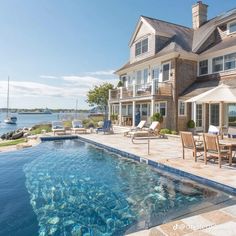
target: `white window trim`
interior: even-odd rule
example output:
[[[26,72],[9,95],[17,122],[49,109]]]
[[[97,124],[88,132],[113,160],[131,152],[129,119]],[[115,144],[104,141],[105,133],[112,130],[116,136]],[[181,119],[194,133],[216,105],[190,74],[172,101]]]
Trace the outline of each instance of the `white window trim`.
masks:
[[[203,60],[198,61],[198,76],[201,77],[199,76],[204,76],[209,74],[209,69],[210,69],[209,66],[209,61],[211,60],[207,59],[203,59]],[[208,72],[208,73],[202,74],[200,74],[200,62],[205,61],[207,60]]]
[[[184,100],[178,100],[178,116],[181,116],[182,117],[187,115],[186,108],[187,108],[186,104],[187,105]],[[184,114],[180,114],[180,103],[183,102],[184,104]]]
[[[165,103],[165,107],[166,111],[165,112],[165,116],[162,117],[166,117],[167,115],[167,101],[159,101],[154,103],[154,107],[157,105],[155,104]],[[160,112],[161,111],[158,112],[159,114]],[[156,112],[158,111],[154,111]],[[159,106],[160,108],[160,105]]]
[[[220,55],[220,56],[213,57],[211,60],[211,64],[212,74],[215,74],[220,73],[225,71],[224,68],[224,55]],[[223,69],[221,71],[213,72],[213,59],[218,58],[219,57],[223,57],[223,63],[222,61],[223,65]]]
[[[227,24],[227,35],[231,35],[236,33],[236,30],[235,32],[231,32],[230,34],[230,25],[236,23],[236,21],[232,21],[228,23]]]
[[[224,57],[224,71],[231,71],[236,70],[236,67],[232,69],[225,69],[225,56],[232,54],[235,54],[233,53],[228,53],[230,54],[226,54],[222,57]],[[236,63],[236,60],[235,61]]]
[[[162,80],[162,82],[167,82],[171,80],[171,61],[170,61],[163,63],[161,66]],[[164,81],[163,80],[163,69],[164,65],[166,65],[169,64],[169,79]]]
[[[149,45],[149,38],[150,37],[146,36],[140,39],[134,43],[134,52],[135,58],[141,57],[142,56],[148,53],[150,48]],[[146,40],[144,39],[148,39],[148,48],[146,52],[142,53],[142,41]],[[136,44],[138,43],[141,42],[141,53],[138,55],[136,55]]]

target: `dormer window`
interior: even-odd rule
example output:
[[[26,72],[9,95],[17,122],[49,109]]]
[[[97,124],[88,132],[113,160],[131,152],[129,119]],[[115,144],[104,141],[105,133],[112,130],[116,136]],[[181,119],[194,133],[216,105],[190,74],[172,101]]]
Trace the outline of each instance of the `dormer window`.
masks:
[[[228,30],[229,34],[234,33],[236,33],[236,22],[231,22],[233,23],[229,23],[228,28]]]
[[[144,39],[135,44],[135,56],[138,56],[142,54],[147,52],[148,50],[148,38],[147,38],[145,39]]]

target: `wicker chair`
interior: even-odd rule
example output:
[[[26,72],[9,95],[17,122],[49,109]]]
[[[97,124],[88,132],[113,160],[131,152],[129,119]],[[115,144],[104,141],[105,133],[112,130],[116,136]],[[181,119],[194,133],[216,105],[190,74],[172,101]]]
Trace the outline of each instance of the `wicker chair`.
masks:
[[[195,141],[193,136],[192,132],[182,132],[180,133],[181,137],[183,152],[183,160],[185,157],[185,149],[189,149],[192,150],[194,159],[195,159],[195,163],[197,161],[197,157],[202,156],[204,149],[202,141]],[[201,155],[196,155],[199,153]]]
[[[208,157],[217,158],[218,158],[219,167],[221,168],[221,162],[223,157],[225,157],[229,159],[229,163],[231,166],[232,162],[232,152],[231,145],[224,144],[220,144],[219,142],[219,138],[217,135],[211,134],[203,134],[204,142],[204,160],[206,165]]]

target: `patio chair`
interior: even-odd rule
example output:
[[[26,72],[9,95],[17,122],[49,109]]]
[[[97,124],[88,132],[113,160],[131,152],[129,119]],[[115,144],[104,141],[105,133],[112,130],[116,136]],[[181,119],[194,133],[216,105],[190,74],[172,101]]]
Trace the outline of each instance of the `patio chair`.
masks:
[[[193,150],[192,151],[195,162],[197,162],[197,157],[204,155],[202,154],[204,150],[203,142],[202,141],[194,140],[194,138],[192,132],[182,132],[180,133],[181,137],[183,152],[183,159],[185,159],[185,149]],[[196,154],[200,153],[199,154],[199,155]]]
[[[221,162],[223,157],[225,157],[229,159],[229,163],[231,166],[232,162],[232,152],[231,145],[224,144],[220,144],[219,142],[219,138],[217,135],[213,134],[203,134],[204,146],[204,160],[206,165],[208,157],[213,158],[218,158],[219,167],[221,168]]]
[[[132,143],[133,141],[136,137],[146,137],[158,135],[160,130],[160,123],[158,121],[154,121],[154,123],[153,121],[149,128],[145,129],[132,132],[130,132],[131,137],[132,139]]]
[[[65,133],[65,129],[62,121],[53,121],[52,124],[52,130],[54,135],[57,133]]]
[[[102,127],[101,128],[97,128],[96,131],[96,133],[103,132],[104,134],[107,133],[112,133],[113,132],[111,120],[105,120]]]
[[[140,130],[142,130],[144,126],[146,123],[146,121],[145,120],[141,120],[138,125],[134,128],[132,128],[128,131],[124,132],[124,136],[126,136],[130,135],[130,132],[134,132]]]
[[[81,132],[82,133],[86,133],[87,131],[87,129],[83,127],[83,125],[81,121],[79,120],[73,120],[72,122],[72,126],[71,131],[75,133],[74,134]]]

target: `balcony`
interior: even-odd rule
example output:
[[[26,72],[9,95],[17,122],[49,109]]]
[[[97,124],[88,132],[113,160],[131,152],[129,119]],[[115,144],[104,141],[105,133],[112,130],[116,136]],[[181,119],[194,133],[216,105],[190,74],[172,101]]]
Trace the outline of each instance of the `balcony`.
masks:
[[[111,90],[109,92],[109,100],[112,101],[116,101],[130,99],[143,97],[160,96],[166,97],[171,97],[172,95],[172,84],[167,82],[159,82],[155,80],[154,79],[151,83],[141,84],[137,84],[131,85],[127,87],[121,87],[117,89]]]

